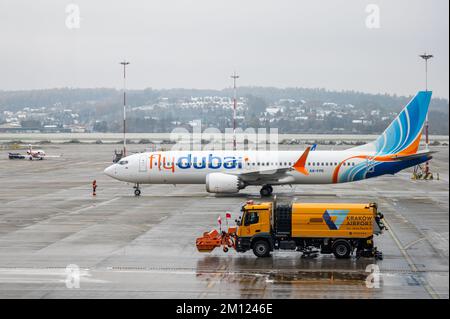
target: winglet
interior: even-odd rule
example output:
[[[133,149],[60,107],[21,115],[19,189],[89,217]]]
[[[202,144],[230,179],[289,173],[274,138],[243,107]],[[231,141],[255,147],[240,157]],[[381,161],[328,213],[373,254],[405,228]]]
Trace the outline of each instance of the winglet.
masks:
[[[301,173],[305,175],[310,175],[305,167],[307,157],[311,148],[310,145],[304,152],[301,156],[293,166],[294,169]]]

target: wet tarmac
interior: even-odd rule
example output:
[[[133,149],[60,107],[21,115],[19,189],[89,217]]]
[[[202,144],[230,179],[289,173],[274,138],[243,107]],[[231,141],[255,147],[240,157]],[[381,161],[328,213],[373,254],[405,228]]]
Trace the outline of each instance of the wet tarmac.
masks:
[[[340,260],[328,255],[304,259],[297,252],[275,252],[271,258],[258,259],[250,252],[242,254],[217,250],[209,254],[196,252],[195,238],[215,227],[218,215],[230,211],[235,219],[242,203],[248,199],[259,200],[259,188],[250,187],[238,195],[214,195],[206,193],[203,185],[147,185],[142,187],[143,197],[133,197],[132,185],[119,182],[103,175],[103,169],[111,162],[114,145],[45,145],[48,154],[64,153],[63,157],[41,161],[7,160],[7,151],[0,159],[0,298],[449,298],[449,210],[448,147],[438,147],[431,167],[435,173],[439,172],[439,181],[411,181],[411,171],[350,184],[326,185],[304,185],[275,187],[278,201],[302,201],[377,202],[386,219],[389,231],[374,240],[384,255],[382,262],[367,258]],[[378,279],[368,287],[365,280],[375,266],[381,272],[370,277]],[[91,195],[91,181],[97,179],[97,197]]]

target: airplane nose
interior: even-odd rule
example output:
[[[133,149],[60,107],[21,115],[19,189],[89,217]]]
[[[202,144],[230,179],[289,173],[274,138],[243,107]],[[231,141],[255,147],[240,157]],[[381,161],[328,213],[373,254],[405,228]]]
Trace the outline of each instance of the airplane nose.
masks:
[[[117,164],[115,164],[113,165],[112,165],[106,168],[104,171],[105,174],[111,177],[115,177],[115,166]]]

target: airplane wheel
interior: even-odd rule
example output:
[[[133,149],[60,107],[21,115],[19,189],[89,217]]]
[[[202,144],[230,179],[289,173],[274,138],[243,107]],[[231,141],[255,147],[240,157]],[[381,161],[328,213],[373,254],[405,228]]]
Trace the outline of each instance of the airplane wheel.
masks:
[[[272,193],[271,189],[267,187],[263,187],[260,191],[260,195],[263,197],[267,197],[271,195]]]
[[[141,190],[139,189],[135,189],[134,193],[136,197],[137,196],[140,196],[141,194]]]

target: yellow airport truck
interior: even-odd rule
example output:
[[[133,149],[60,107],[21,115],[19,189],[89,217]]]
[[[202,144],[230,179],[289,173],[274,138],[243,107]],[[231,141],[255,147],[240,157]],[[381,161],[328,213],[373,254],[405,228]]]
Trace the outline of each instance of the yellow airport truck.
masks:
[[[286,205],[278,205],[274,202],[264,202],[259,204],[249,201],[241,209],[242,214],[236,221],[236,225],[220,232],[216,230],[206,232],[196,240],[197,249],[201,252],[211,252],[214,248],[222,246],[225,252],[230,248],[234,248],[238,252],[245,252],[251,249],[257,257],[269,257],[272,251],[279,249],[300,251],[305,256],[317,256],[319,252],[323,254],[334,254],[336,258],[348,258],[356,251],[356,257],[374,257],[382,260],[382,254],[374,247],[373,236],[381,234],[385,227],[383,223],[383,215],[378,211],[376,203],[365,203],[361,204],[349,203],[294,203]]]

